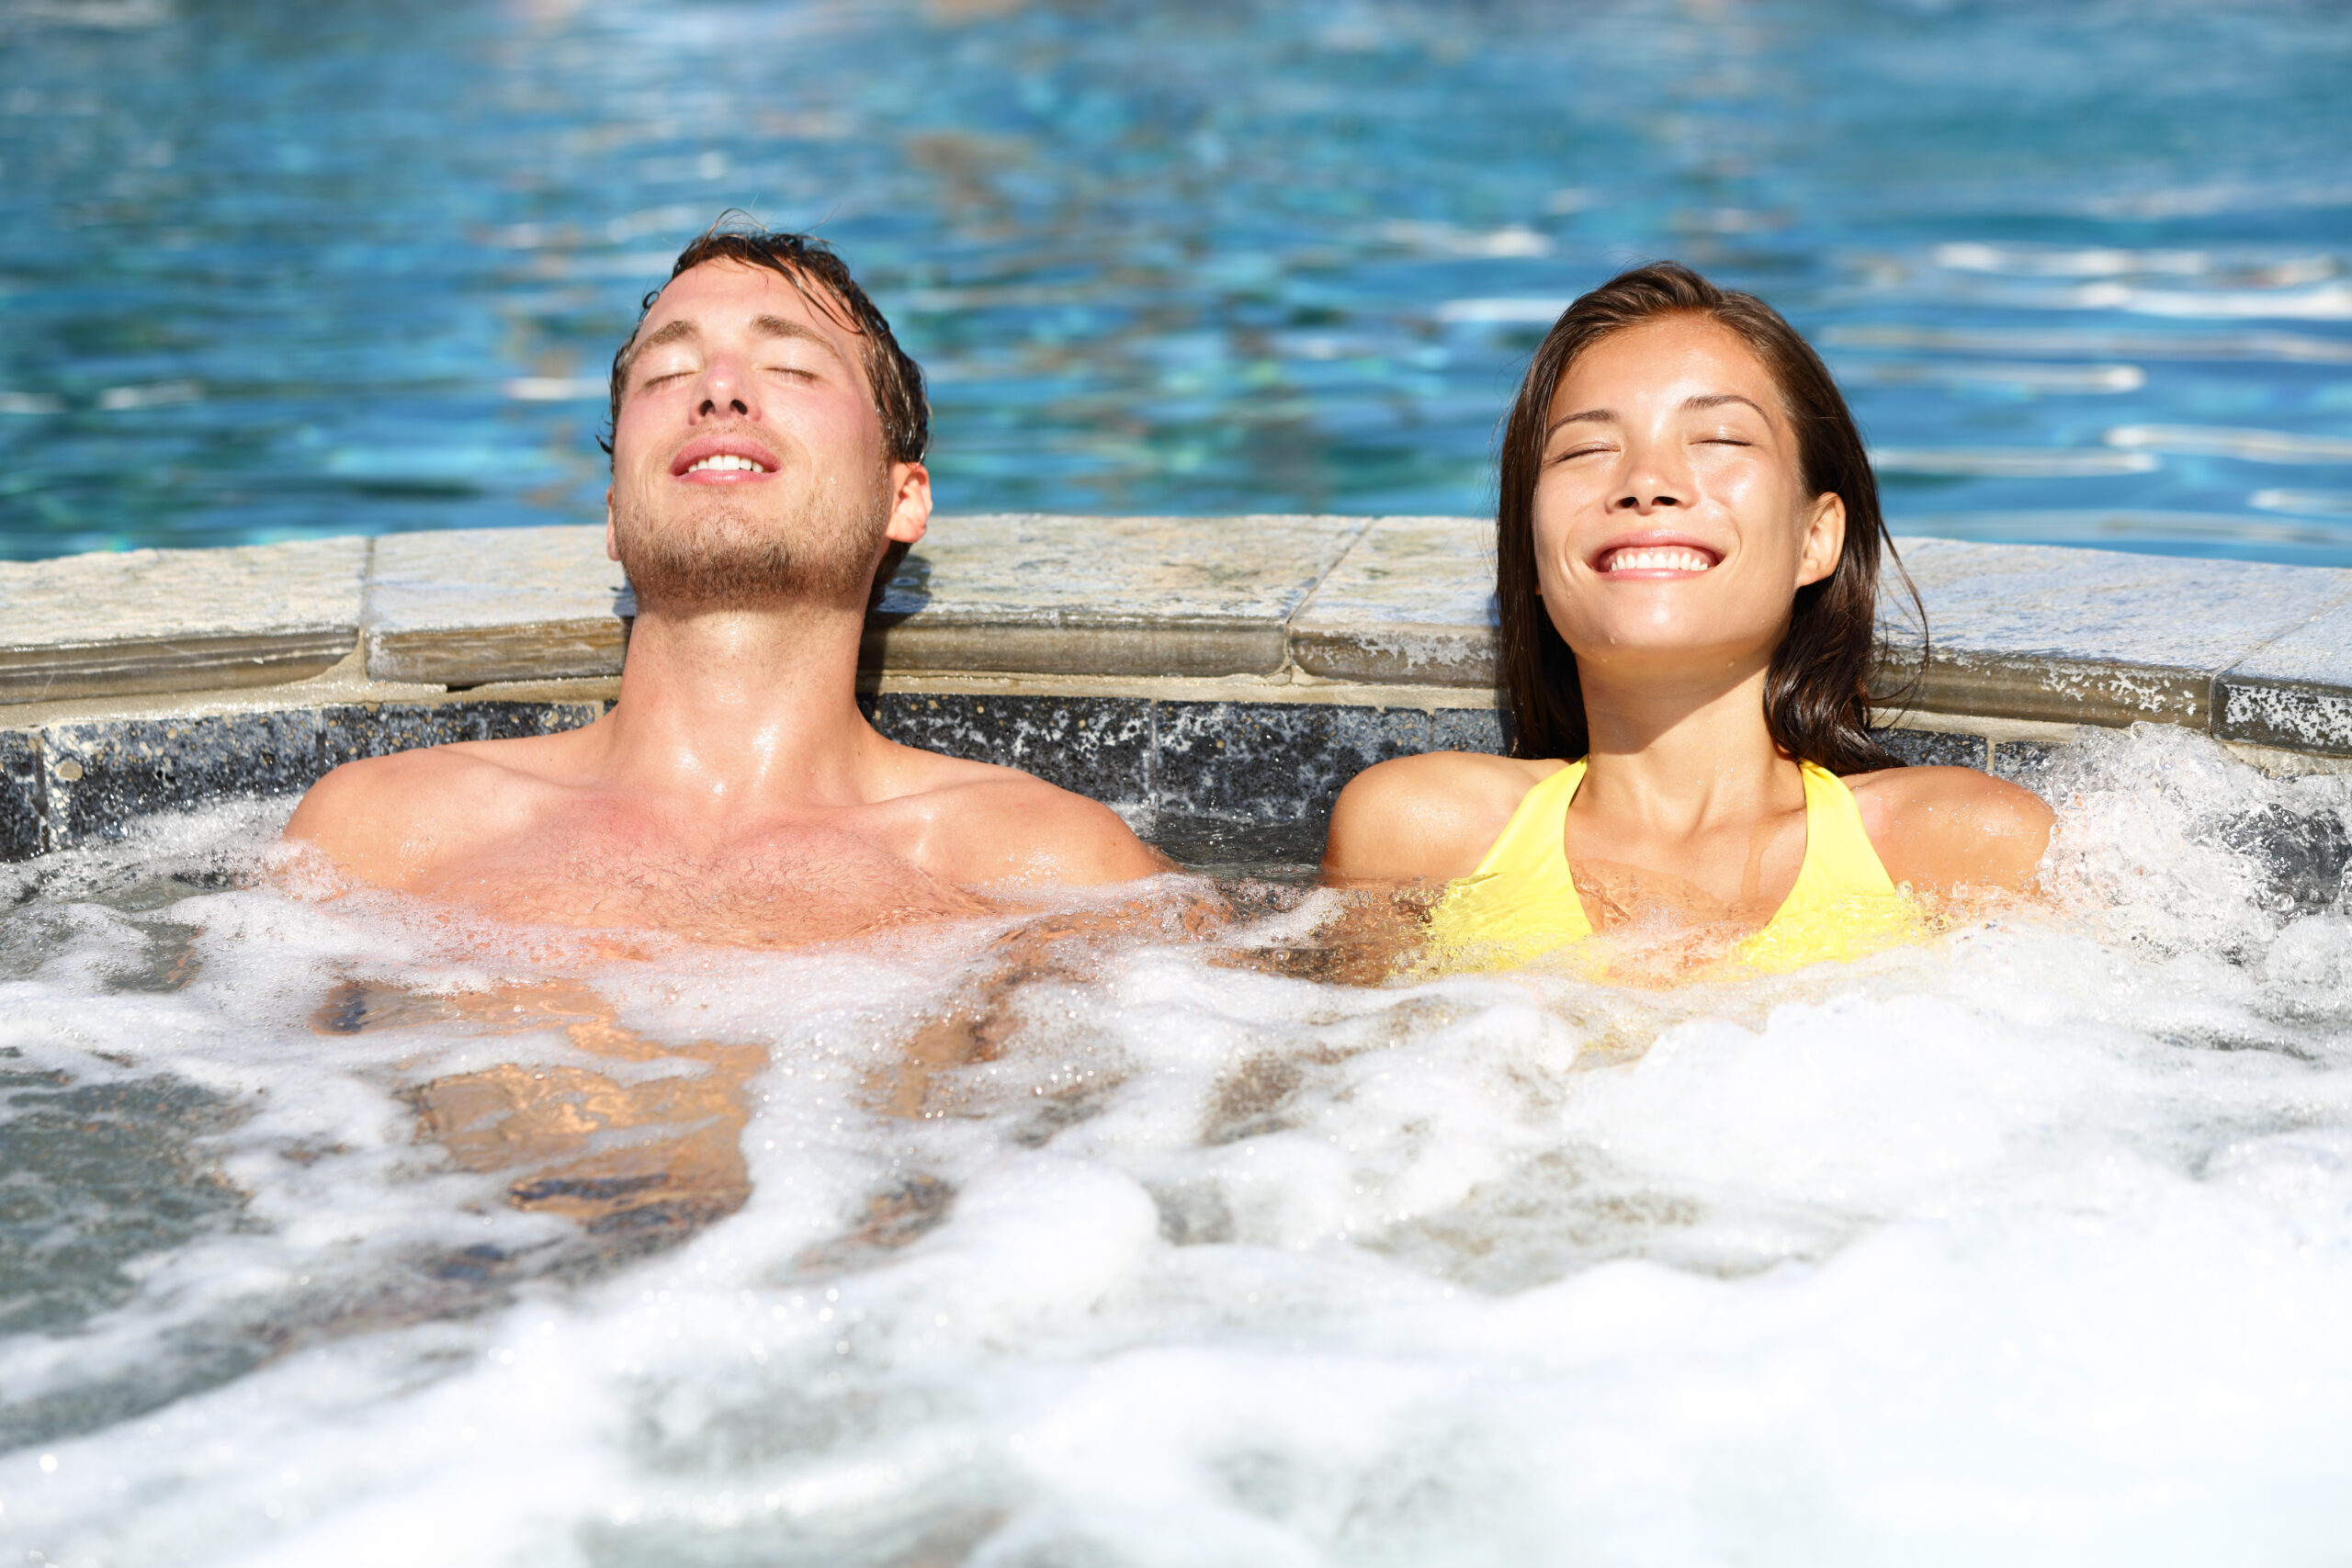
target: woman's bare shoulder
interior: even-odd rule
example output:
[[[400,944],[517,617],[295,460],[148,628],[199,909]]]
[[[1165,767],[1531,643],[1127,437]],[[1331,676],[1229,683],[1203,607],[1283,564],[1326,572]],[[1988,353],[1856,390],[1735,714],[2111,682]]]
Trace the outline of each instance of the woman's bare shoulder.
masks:
[[[2020,786],[1968,767],[1898,767],[1847,778],[1872,845],[1894,881],[1949,894],[1969,888],[1996,888],[2016,894],[2031,890],[2055,819],[2041,798]]]
[[[1563,765],[1559,761],[1529,761],[1478,753],[1453,751],[1426,753],[1386,761],[1363,772],[1343,789],[1334,808],[1323,864],[1325,880],[1340,884],[1441,882],[1470,873],[1502,829],[1532,787]]]

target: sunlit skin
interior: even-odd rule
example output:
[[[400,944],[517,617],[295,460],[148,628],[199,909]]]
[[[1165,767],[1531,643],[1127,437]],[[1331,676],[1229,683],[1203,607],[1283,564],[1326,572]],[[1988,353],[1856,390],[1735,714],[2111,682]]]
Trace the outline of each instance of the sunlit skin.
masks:
[[[1591,737],[1588,773],[1567,813],[1565,848],[1578,893],[1597,932],[1658,919],[1737,933],[1763,926],[1791,892],[1804,856],[1806,828],[1801,769],[1775,747],[1764,719],[1764,679],[1801,586],[1829,575],[1842,550],[1847,516],[1839,497],[1805,492],[1796,437],[1770,371],[1737,334],[1705,316],[1657,319],[1602,338],[1568,367],[1554,400],[1532,515],[1538,580],[1545,611],[1575,654]],[[1323,866],[1340,885],[1440,884],[1472,873],[1532,786],[1566,763],[1447,751],[1386,761],[1355,778],[1338,800]],[[2053,819],[2032,793],[1971,769],[1910,766],[1848,777],[1871,843],[1894,883],[1944,902],[2030,892]]]
[[[752,1190],[740,1139],[751,1112],[745,1087],[771,1066],[767,1045],[718,1040],[665,1040],[628,1025],[611,998],[576,980],[504,985],[481,991],[420,991],[356,981],[335,986],[311,1020],[320,1034],[344,1037],[379,1029],[454,1028],[493,1041],[502,1036],[561,1035],[569,1060],[495,1060],[469,1070],[419,1081],[409,1089],[422,1137],[442,1146],[456,1169],[503,1177],[509,1206],[566,1215],[594,1232],[620,1225],[638,1239],[713,1222],[740,1209]],[[1215,901],[1178,888],[1149,901],[1122,897],[1041,912],[992,941],[982,962],[910,1028],[898,1053],[876,1053],[862,1073],[862,1100],[878,1115],[925,1120],[965,1113],[968,1066],[1000,1056],[1026,1017],[1022,998],[1033,988],[1086,984],[1106,953],[1139,942],[1199,939],[1220,923]],[[559,963],[611,956],[650,957],[646,945],[594,934],[558,937],[537,954]],[[886,1195],[854,1229],[827,1247],[888,1247],[911,1237]],[[650,1075],[629,1069],[657,1061],[666,1069]]]
[[[595,724],[557,736],[448,745],[345,765],[311,789],[287,827],[288,838],[314,845],[345,877],[539,922],[665,931],[706,940],[784,946],[982,910],[989,887],[1101,884],[1147,876],[1168,868],[1107,808],[1012,769],[947,758],[894,743],[873,730],[856,707],[854,683],[868,582],[889,543],[921,540],[932,508],[925,468],[889,459],[856,333],[773,271],[723,261],[695,267],[664,288],[636,337],[615,427],[607,548],[616,516],[696,547],[800,529],[863,552],[832,588],[751,603],[641,603],[616,705]]]

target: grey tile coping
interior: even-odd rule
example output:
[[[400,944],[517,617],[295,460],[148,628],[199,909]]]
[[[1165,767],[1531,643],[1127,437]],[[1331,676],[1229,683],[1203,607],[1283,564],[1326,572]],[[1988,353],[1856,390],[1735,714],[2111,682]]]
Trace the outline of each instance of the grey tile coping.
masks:
[[[0,564],[0,704],[131,693],[187,691],[265,685],[301,679],[333,666],[353,649],[357,635],[369,540],[342,538],[214,549],[153,549],[91,554],[42,561]]]
[[[1928,610],[1934,658],[1910,704],[1915,709],[2023,719],[2119,725],[2146,720],[2210,728],[2216,678],[2328,608],[2352,599],[2352,571],[2076,549],[1909,539],[1899,547]]]
[[[2352,571],[1911,537],[1898,547],[1927,603],[1935,659],[1908,705],[1914,710],[1997,718],[2112,725],[2149,720],[2212,727],[2217,680],[2228,670],[2245,729],[2221,728],[2229,737],[2309,750],[2352,742],[2352,626],[2312,616],[2352,600]],[[1317,676],[1407,683],[1484,685],[1493,681],[1491,523],[1473,518],[1377,518],[1292,621],[1292,649],[1299,668]],[[2294,638],[2294,662],[2245,662],[2282,636]],[[2270,720],[2251,718],[2260,675]],[[1906,605],[1891,591],[1886,598],[1899,633]]]
[[[864,662],[887,671],[986,671],[1050,674],[1204,676],[1277,671],[1288,661],[1288,626],[1297,608],[1367,526],[1363,518],[1325,516],[1102,517],[1015,513],[939,517],[894,576],[867,633]]]
[[[2341,602],[2221,673],[2216,682],[2215,732],[2225,739],[2306,752],[2352,757],[2352,598]]]
[[[1291,652],[1301,668],[1315,675],[1349,680],[1473,686],[1491,685],[1495,679],[1493,523],[1488,519],[1462,517],[1376,517],[1291,620]]]
[[[867,636],[868,672],[893,682],[1122,682],[1136,701],[1175,698],[1160,682],[1243,682],[1251,691],[1189,693],[1197,701],[1342,703],[1459,707],[1493,680],[1488,522],[1442,517],[1108,518],[1007,514],[942,518],[898,572]],[[364,647],[358,696],[398,703],[495,682],[608,679],[619,669],[632,603],[595,526],[420,534],[203,551],[141,551],[0,567],[0,729],[16,704],[21,728],[94,716],[76,699],[144,714],[136,694],[245,690],[277,706],[347,701],[353,694],[304,695],[289,684]],[[1927,719],[2119,724],[2148,719],[2209,728],[2233,741],[2314,754],[2352,755],[2352,571],[1911,537],[1901,547],[1928,599],[1937,659],[1909,706]]]
[[[557,525],[528,528],[451,531],[387,536],[378,541],[367,592],[367,671],[374,679],[466,686],[497,682],[613,674],[620,670],[633,604],[622,569],[606,558],[602,527]]]

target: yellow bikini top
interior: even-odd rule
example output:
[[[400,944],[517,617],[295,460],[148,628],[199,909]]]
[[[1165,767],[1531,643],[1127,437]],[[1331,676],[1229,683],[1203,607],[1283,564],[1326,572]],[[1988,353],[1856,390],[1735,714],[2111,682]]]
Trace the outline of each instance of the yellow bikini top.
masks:
[[[1510,967],[1594,934],[1565,858],[1565,818],[1588,767],[1578,759],[1532,787],[1472,874],[1451,883],[1430,919],[1430,954],[1444,971]],[[1750,969],[1779,973],[1826,960],[1849,960],[1929,934],[1918,910],[1893,884],[1868,839],[1851,793],[1834,773],[1809,762],[1801,764],[1806,806],[1806,846],[1792,892],[1766,925],[1738,943],[1729,957]]]

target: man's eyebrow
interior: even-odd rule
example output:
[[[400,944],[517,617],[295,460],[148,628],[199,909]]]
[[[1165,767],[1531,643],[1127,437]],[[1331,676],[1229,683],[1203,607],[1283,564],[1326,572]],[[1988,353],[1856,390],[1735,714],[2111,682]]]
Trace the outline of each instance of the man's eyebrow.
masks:
[[[775,315],[762,315],[753,319],[752,325],[754,332],[764,337],[797,338],[812,343],[821,347],[846,368],[850,367],[849,362],[831,338],[805,324]]]
[[[804,324],[782,317],[763,314],[753,318],[751,327],[757,335],[769,338],[797,338],[819,345],[847,368],[850,364],[829,337]],[[637,359],[647,351],[674,342],[700,338],[699,323],[689,318],[679,318],[668,322],[629,347],[621,367],[624,383],[632,375]]]
[[[643,339],[629,344],[621,366],[621,378],[625,384],[632,374],[637,361],[646,351],[674,342],[700,337],[698,324],[691,319],[680,318],[668,322]]]

